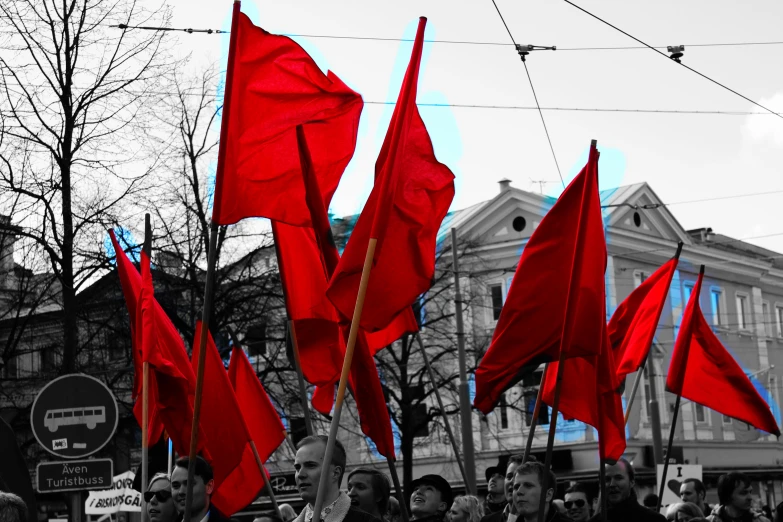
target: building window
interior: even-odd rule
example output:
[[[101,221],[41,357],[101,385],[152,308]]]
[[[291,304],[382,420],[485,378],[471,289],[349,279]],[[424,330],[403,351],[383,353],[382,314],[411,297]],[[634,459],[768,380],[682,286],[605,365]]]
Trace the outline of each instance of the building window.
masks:
[[[783,338],[783,306],[776,306],[776,319],[778,335],[779,338]]]
[[[501,394],[499,403],[500,407],[500,413],[501,429],[508,429],[508,423],[507,404],[505,394]]]
[[[721,326],[722,324],[721,317],[723,313],[723,309],[722,302],[723,293],[721,289],[713,288],[710,293],[712,309],[712,321],[714,326]]]
[[[694,284],[693,282],[685,282],[684,284],[683,282],[684,302],[687,304],[689,301],[693,290]]]
[[[635,270],[633,274],[634,280],[634,286],[635,288],[641,285],[649,276],[650,275],[640,270]]]
[[[3,369],[4,373],[4,377],[8,379],[14,379],[18,377],[18,356],[13,356],[5,361],[5,365]]]
[[[777,376],[770,373],[768,376],[768,384],[769,396],[765,398],[770,403],[772,412],[779,424],[781,422],[780,415],[780,398],[779,393]]]
[[[503,304],[502,288],[502,284],[494,284],[489,286],[491,301],[492,315],[493,321],[497,321],[500,316]]]
[[[771,319],[769,315],[769,310],[770,306],[768,301],[762,301],[762,321],[764,328],[764,332],[766,337],[772,337],[772,328]]]
[[[266,322],[262,321],[253,325],[248,329],[245,340],[249,356],[261,356],[266,354],[266,339],[267,341],[266,331],[267,327]]]
[[[724,415],[722,415],[722,424],[725,425],[731,425],[732,423],[732,418],[728,416]]]
[[[697,424],[707,424],[707,417],[705,408],[703,405],[694,403],[695,409],[695,420]]]
[[[748,315],[748,295],[738,294],[736,296],[737,322],[738,329],[744,330],[748,330]]]

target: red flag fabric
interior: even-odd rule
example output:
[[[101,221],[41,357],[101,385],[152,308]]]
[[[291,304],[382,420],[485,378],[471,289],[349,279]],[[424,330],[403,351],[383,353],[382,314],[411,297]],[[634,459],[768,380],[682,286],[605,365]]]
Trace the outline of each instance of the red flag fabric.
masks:
[[[604,275],[607,257],[598,190],[598,151],[592,147],[587,165],[569,185],[533,233],[524,249],[489,347],[475,373],[476,393],[474,405],[485,414],[495,407],[502,393],[519,380],[526,364],[558,359],[562,341],[565,357],[581,357],[599,355],[605,324],[605,298]]]
[[[148,257],[142,252],[142,290],[139,297],[137,319],[141,321],[137,326],[137,332],[143,332],[144,346],[142,352],[142,361],[149,363],[150,380],[156,383],[149,389],[152,393],[149,398],[150,408],[160,420],[169,436],[177,453],[186,454],[189,450],[195,390],[195,376],[191,370],[188,357],[181,337],[154,297],[151,274]]]
[[[375,169],[375,185],[354,229],[327,290],[327,295],[342,315],[349,318],[353,316],[362,269],[370,238],[378,239],[360,324],[368,332],[380,330],[389,325],[399,313],[410,307],[419,295],[429,289],[434,272],[436,237],[440,225],[454,196],[454,174],[435,158],[431,141],[416,106],[416,93],[424,30],[426,19],[421,17],[411,58],[391,121]]]
[[[321,189],[330,199],[355,149],[359,117],[363,106],[362,98],[331,72],[324,75],[309,55],[295,41],[283,36],[273,35],[253,25],[249,18],[236,10],[232,33],[232,48],[229,59],[224,117],[220,143],[222,160],[218,162],[212,220],[222,225],[232,224],[246,217],[265,217],[297,226],[309,226],[311,222],[305,198],[305,189],[297,147],[296,126],[303,124],[310,140],[310,150],[318,159],[316,173]]]
[[[699,298],[703,277],[703,268],[692,291],[690,299],[685,309],[670,363],[666,384],[669,391],[728,416],[747,423],[761,430],[780,436],[780,431],[768,405],[760,395],[742,369],[718,339],[705,319],[700,309]]]
[[[604,332],[601,354],[584,358],[580,357],[565,359],[563,369],[559,410],[565,418],[577,419],[596,428],[599,434],[599,453],[601,457],[614,461],[620,458],[625,450],[626,446],[624,414],[620,395],[616,392],[618,382],[615,375],[615,365],[612,351],[609,345],[608,335]],[[553,405],[558,362],[549,363],[544,381],[543,402]]]
[[[228,376],[241,411],[246,412],[245,421],[250,439],[255,442],[261,462],[265,462],[285,439],[285,429],[277,413],[258,379],[254,370],[241,348],[234,347],[229,365]],[[250,444],[246,444],[241,462],[214,492],[211,501],[222,513],[230,516],[251,503],[258,495],[265,484]]]
[[[204,438],[204,444],[208,451],[214,474],[215,486],[219,489],[223,482],[240,463],[245,447],[250,439],[241,410],[236,398],[229,378],[211,334],[207,331],[207,341],[205,346],[204,375],[199,426]],[[200,337],[203,333],[201,322],[197,320],[192,352],[191,362],[194,374],[198,373]]]
[[[646,359],[653,341],[661,313],[679,260],[675,257],[659,268],[638,287],[617,307],[608,324],[608,333],[617,366],[616,374],[620,383],[629,374],[638,370]]]

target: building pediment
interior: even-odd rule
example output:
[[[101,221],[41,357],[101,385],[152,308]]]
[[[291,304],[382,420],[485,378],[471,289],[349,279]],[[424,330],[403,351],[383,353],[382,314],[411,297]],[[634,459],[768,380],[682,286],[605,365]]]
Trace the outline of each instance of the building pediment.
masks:
[[[623,187],[611,190],[602,191],[601,198],[607,227],[625,230],[637,234],[672,241],[681,241],[685,244],[691,244],[692,240],[688,234],[666,207],[646,182]]]

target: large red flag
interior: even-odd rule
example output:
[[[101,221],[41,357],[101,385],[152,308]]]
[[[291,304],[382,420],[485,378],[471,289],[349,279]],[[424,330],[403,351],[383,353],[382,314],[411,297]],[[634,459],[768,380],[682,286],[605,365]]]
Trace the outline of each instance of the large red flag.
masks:
[[[214,474],[215,485],[219,488],[224,480],[238,466],[242,459],[242,455],[249,438],[242,412],[236,398],[227,373],[212,337],[207,330],[206,354],[204,360],[204,376],[199,425],[205,439],[204,443],[210,456]],[[200,338],[202,334],[202,323],[197,321],[191,361],[194,374],[198,373]]]
[[[678,262],[679,248],[678,254],[658,269],[638,287],[617,307],[608,324],[608,332],[617,367],[616,373],[620,383],[629,374],[638,370],[646,359],[653,341],[659,320]]]
[[[150,383],[154,380],[155,384],[150,388],[150,409],[159,417],[169,436],[176,451],[181,454],[185,454],[189,448],[193,411],[193,405],[195,390],[195,378],[181,337],[154,297],[151,274],[148,257],[142,251],[142,288],[138,302],[139,310],[137,314],[137,331],[141,332],[143,340],[142,360],[150,365]]]
[[[216,179],[213,220],[222,225],[231,224],[247,217],[265,217],[298,226],[311,225],[305,198],[305,189],[297,147],[296,126],[304,124],[310,143],[310,149],[318,159],[316,173],[320,187],[330,198],[354,152],[359,118],[363,105],[361,97],[330,72],[325,76],[312,59],[298,44],[286,37],[271,34],[256,26],[235,7],[235,43],[229,61],[223,125],[221,129],[221,152]]]
[[[485,414],[491,411],[503,393],[520,379],[525,365],[558,359],[562,343],[563,357],[581,357],[599,354],[605,322],[605,298],[604,275],[606,263],[606,248],[598,189],[598,151],[592,146],[587,164],[561,195],[533,233],[524,249],[489,347],[475,373],[476,391],[474,405]]]
[[[454,196],[454,174],[435,158],[431,141],[416,106],[416,91],[426,19],[421,17],[411,58],[385,140],[376,163],[374,187],[352,233],[339,264],[330,282],[327,295],[342,315],[349,318],[353,316],[363,264],[371,237],[378,240],[360,324],[368,332],[381,330],[414,302],[419,295],[429,289],[434,272],[436,237],[440,225]]]
[[[564,417],[576,419],[594,427],[599,433],[599,453],[601,457],[615,461],[621,457],[626,448],[625,425],[621,396],[616,392],[618,382],[615,376],[613,354],[608,341],[608,336],[605,332],[600,355],[587,357],[575,357],[564,360],[559,408]],[[544,382],[543,401],[549,405],[553,405],[558,362],[549,364]]]
[[[780,436],[780,431],[769,406],[759,394],[742,369],[721,343],[704,318],[699,305],[699,298],[703,277],[703,266],[684,312],[683,317],[672,355],[666,382],[667,390],[730,417],[743,421],[759,429]]]
[[[261,463],[265,462],[285,439],[285,429],[278,415],[241,348],[234,347],[229,365],[228,376],[241,411],[245,412],[244,419],[249,437],[256,445]],[[235,513],[252,502],[264,486],[264,481],[250,444],[245,444],[241,462],[214,492],[211,500],[222,513],[228,515]]]

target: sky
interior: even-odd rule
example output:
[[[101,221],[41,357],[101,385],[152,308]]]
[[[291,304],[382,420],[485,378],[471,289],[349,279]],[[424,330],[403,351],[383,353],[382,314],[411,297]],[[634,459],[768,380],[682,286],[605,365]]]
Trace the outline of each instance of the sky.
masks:
[[[425,43],[418,90],[418,104],[426,103],[535,108],[535,103],[525,69],[491,0],[442,0],[381,2],[349,0],[275,2],[244,0],[242,9],[256,25],[276,34],[311,35],[294,37],[324,70],[330,69],[365,99],[356,152],[332,201],[331,212],[341,215],[358,213],[371,190],[374,163],[394,107],[373,102],[394,102],[413,46],[411,42],[323,38],[315,36],[366,37],[396,39],[414,37],[419,15],[428,17],[425,39],[493,43],[507,45]],[[783,119],[774,115],[664,114],[546,110],[542,111],[564,182],[568,183],[584,165],[591,139],[596,139],[602,153],[599,171],[601,189],[646,181],[686,229],[703,227],[783,253]],[[517,44],[557,46],[558,51],[534,51],[527,59],[528,69],[542,108],[627,109],[698,111],[765,112],[749,102],[648,49],[618,50],[571,50],[567,48],[639,46],[637,42],[561,0],[539,1],[495,0]],[[768,0],[750,2],[708,0],[641,2],[574,0],[578,5],[653,46],[685,45],[683,63],[777,112],[783,110],[783,44],[703,47],[698,44],[782,41],[783,2]],[[563,188],[538,112],[530,109],[456,107],[419,107],[431,136],[437,157],[455,173],[457,192],[451,209],[459,209],[496,196],[500,179],[509,178],[514,187],[556,196]],[[172,27],[202,29],[230,29],[231,0],[168,0],[173,10]],[[214,63],[225,69],[229,35],[177,34],[176,53],[193,56],[189,68]]]

